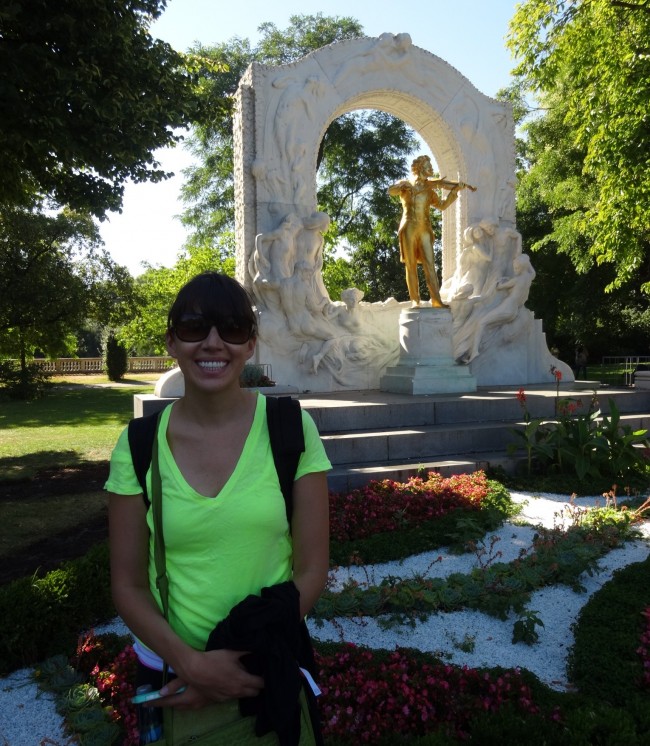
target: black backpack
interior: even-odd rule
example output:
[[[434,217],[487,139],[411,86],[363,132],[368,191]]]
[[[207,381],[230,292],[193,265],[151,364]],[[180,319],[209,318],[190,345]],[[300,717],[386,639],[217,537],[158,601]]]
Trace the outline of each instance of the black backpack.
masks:
[[[291,524],[292,509],[292,489],[300,456],[305,447],[300,405],[298,401],[288,396],[276,397],[266,396],[266,409],[270,441],[277,473],[284,498],[288,522]],[[131,420],[128,427],[128,438],[133,464],[147,508],[150,502],[147,494],[146,477],[151,461],[154,438],[160,415],[160,411],[149,415]]]

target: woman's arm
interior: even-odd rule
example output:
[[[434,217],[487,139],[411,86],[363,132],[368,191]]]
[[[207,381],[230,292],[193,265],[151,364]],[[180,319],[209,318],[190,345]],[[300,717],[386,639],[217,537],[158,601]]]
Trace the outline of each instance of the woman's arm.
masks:
[[[319,597],[326,584],[329,570],[329,505],[326,472],[317,472],[304,475],[293,483],[293,506],[292,525],[294,582],[300,593],[300,612],[302,617],[308,613]]]
[[[239,660],[243,653],[228,650],[204,652],[196,650],[184,642],[171,628],[161,613],[149,587],[148,569],[149,555],[149,531],[146,521],[146,510],[142,496],[109,494],[109,532],[112,594],[117,611],[131,631],[146,645],[153,650],[171,666],[180,679],[169,684],[172,692],[185,683],[189,684],[187,692],[174,697],[173,705],[187,707],[200,707],[211,701],[222,701],[233,698],[256,695],[263,686],[262,679],[247,672]]]
[[[131,631],[148,646],[153,639],[166,648],[176,642],[150,591],[148,573],[149,551],[149,531],[146,521],[146,510],[142,496],[119,495],[109,492],[109,528],[111,583],[113,599],[118,612]]]

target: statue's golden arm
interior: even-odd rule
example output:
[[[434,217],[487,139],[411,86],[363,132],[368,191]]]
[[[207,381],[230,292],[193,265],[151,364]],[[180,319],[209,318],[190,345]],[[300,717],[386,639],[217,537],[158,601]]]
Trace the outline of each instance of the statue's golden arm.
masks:
[[[444,178],[440,178],[428,177],[427,181],[434,184],[434,186],[450,190],[454,188],[462,189],[466,188],[474,192],[478,189],[477,188],[469,184],[462,182],[455,182]]]

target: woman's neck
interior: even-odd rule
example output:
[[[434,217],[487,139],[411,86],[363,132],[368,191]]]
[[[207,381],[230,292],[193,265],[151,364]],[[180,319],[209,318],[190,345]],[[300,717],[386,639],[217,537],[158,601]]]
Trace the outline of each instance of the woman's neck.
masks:
[[[208,395],[187,391],[185,395],[179,399],[176,405],[177,412],[184,420],[193,422],[197,424],[214,425],[227,423],[238,419],[243,416],[247,418],[254,409],[258,394],[247,389],[238,388],[235,392],[226,391]]]

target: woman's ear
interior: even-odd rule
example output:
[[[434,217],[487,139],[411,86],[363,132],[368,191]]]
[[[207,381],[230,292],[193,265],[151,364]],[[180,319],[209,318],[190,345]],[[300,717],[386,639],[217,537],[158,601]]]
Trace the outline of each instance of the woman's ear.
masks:
[[[175,338],[171,330],[167,329],[165,336],[165,342],[168,354],[172,357],[176,359],[175,348]]]
[[[246,358],[246,360],[250,360],[254,354],[256,347],[256,341],[257,341],[256,337],[252,337],[247,341],[248,348]]]

